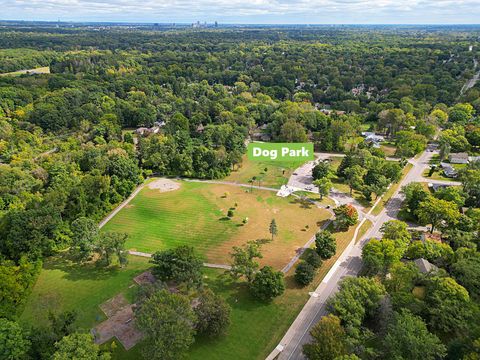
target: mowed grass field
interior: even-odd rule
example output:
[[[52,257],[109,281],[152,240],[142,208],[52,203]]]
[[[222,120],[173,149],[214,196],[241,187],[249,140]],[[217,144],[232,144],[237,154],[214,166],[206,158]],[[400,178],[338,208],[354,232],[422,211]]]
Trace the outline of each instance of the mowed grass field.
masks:
[[[25,306],[23,313],[20,318],[20,322],[38,326],[48,323],[48,311],[59,312],[70,310],[74,310],[78,313],[77,325],[82,328],[89,329],[106,318],[98,306],[119,293],[124,293],[127,299],[132,299],[132,288],[128,288],[133,282],[132,278],[151,267],[147,258],[129,256],[129,264],[123,269],[114,267],[110,268],[97,267],[92,264],[80,265],[70,261],[65,256],[57,256],[48,259],[44,262],[44,266]]]
[[[251,179],[255,176],[257,179],[254,184],[268,187],[279,188],[283,185],[287,184],[288,180],[293,172],[305,162],[303,161],[263,161],[259,162],[255,161],[250,161],[245,154],[242,159],[242,164],[227,177],[226,176],[225,181],[237,182],[238,183],[248,184]]]
[[[207,262],[224,264],[229,262],[232,247],[244,244],[248,241],[264,238],[270,238],[269,225],[272,219],[276,220],[278,232],[273,241],[263,246],[264,257],[261,262],[280,269],[294,256],[297,249],[305,244],[308,240],[331,215],[327,211],[293,197],[285,198],[277,197],[274,191],[259,190],[230,185],[180,181],[180,189],[163,193],[145,186],[140,193],[103,228],[104,231],[117,231],[129,233],[129,239],[126,245],[127,249],[150,253],[182,245],[191,245],[204,257]],[[234,216],[229,219],[227,215],[229,209],[234,209]],[[248,222],[243,224],[244,218],[248,218]]]
[[[348,231],[334,234],[337,241],[337,254],[331,259],[324,262],[312,284],[303,288],[296,285],[293,279],[294,267],[286,275],[287,288],[284,294],[270,303],[266,304],[253,299],[244,283],[233,281],[220,270],[204,268],[204,282],[228,302],[232,309],[231,318],[231,325],[226,335],[216,339],[211,339],[198,337],[187,355],[187,359],[198,360],[208,359],[217,360],[239,360],[264,359],[272,349],[276,346],[308,299],[308,292],[314,290],[352,239],[355,227],[351,227]],[[78,313],[77,325],[85,330],[89,330],[105,319],[99,307],[103,302],[119,293],[123,293],[132,302],[135,288],[133,277],[148,269],[151,265],[146,258],[130,256],[129,263],[124,269],[114,268],[107,269],[98,268],[93,265],[80,265],[72,263],[62,256],[57,256],[47,260],[37,282],[34,287],[21,317],[21,323],[38,326],[46,323],[49,309],[56,312],[75,309]],[[126,360],[133,359],[141,359],[141,342],[127,352],[117,340],[117,346],[112,359]],[[367,225],[361,228],[359,236],[367,230]]]

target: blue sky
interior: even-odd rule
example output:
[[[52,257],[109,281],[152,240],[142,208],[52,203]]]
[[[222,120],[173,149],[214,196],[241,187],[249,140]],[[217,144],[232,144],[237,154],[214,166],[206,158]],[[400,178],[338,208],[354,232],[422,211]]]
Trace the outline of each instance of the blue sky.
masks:
[[[43,20],[84,21],[163,22],[189,23],[199,21],[226,23],[267,23],[297,24],[301,23],[318,24],[346,23],[351,24],[474,24],[480,23],[480,0],[310,0],[142,0],[0,0],[0,19],[9,20]]]

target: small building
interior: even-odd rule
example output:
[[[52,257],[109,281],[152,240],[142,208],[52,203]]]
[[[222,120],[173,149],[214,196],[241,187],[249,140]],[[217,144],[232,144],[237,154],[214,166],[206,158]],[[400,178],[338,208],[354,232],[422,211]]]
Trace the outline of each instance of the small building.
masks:
[[[438,269],[435,265],[431,264],[428,260],[421,258],[419,259],[414,260],[415,265],[416,265],[421,273],[427,273],[437,271]]]
[[[480,156],[470,156],[469,158],[469,162],[471,163],[480,162]]]
[[[429,183],[428,186],[434,193],[440,190],[450,187],[451,185],[435,183]]]
[[[453,178],[457,177],[458,175],[457,171],[453,168],[450,164],[442,162],[440,165],[446,177]]]
[[[468,164],[469,160],[469,158],[468,153],[451,153],[449,156],[450,163],[457,164]]]
[[[365,141],[367,144],[371,144],[374,147],[379,148],[381,143],[385,141],[385,137],[380,135],[378,135],[372,132],[362,132],[362,136],[363,136]]]
[[[203,133],[204,129],[203,123],[202,125],[201,123],[197,126],[196,131],[198,133]]]
[[[142,136],[149,133],[149,129],[145,127],[140,127],[135,130],[135,132],[137,135],[141,135]]]

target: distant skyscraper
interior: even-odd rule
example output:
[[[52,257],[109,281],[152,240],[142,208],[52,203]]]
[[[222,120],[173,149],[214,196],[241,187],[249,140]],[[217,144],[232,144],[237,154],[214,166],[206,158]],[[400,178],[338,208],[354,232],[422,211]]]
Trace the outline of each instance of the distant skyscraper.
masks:
[[[218,27],[218,22],[216,20],[214,26],[217,27]]]

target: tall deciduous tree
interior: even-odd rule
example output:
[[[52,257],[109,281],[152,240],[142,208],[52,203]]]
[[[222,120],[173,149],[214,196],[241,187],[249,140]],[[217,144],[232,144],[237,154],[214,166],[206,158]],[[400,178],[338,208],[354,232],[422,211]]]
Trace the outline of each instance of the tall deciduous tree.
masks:
[[[110,353],[100,351],[99,347],[94,343],[92,334],[74,333],[73,334],[66,336],[55,345],[56,351],[53,356],[53,360],[79,359],[86,360],[108,360],[111,358]]]
[[[189,347],[193,344],[195,331],[194,326],[196,318],[189,301],[187,297],[164,290],[160,290],[143,302],[136,315],[136,323],[139,328],[145,335],[145,341],[141,351],[146,359],[159,360],[174,360],[183,358]]]
[[[312,338],[310,343],[303,345],[303,352],[308,360],[334,360],[347,353],[346,342],[347,338],[345,330],[341,324],[341,320],[336,316],[332,314],[325,316],[314,326],[310,332]]]
[[[330,179],[326,178],[321,178],[319,179],[314,181],[313,184],[318,188],[318,192],[320,196],[320,200],[322,200],[324,196],[328,196],[333,185]]]
[[[264,266],[260,271],[255,274],[255,277],[251,285],[251,289],[254,296],[263,301],[270,301],[274,298],[281,295],[285,291],[284,274],[280,271],[275,271],[271,266]]]
[[[336,251],[336,241],[332,234],[327,230],[322,230],[316,234],[315,239],[316,251],[322,259],[328,259],[335,255]]]
[[[235,279],[237,279],[243,276],[247,279],[248,283],[252,282],[259,267],[258,262],[254,259],[259,259],[263,257],[260,251],[261,246],[264,241],[260,240],[246,242],[248,243],[242,247],[234,247],[232,253],[230,254],[232,258],[232,263],[230,273]]]
[[[384,340],[385,356],[390,359],[397,359],[414,360],[418,359],[433,360],[443,358],[446,354],[446,348],[437,336],[429,332],[425,323],[420,317],[414,315],[406,309],[395,315],[393,321],[390,325]]]
[[[15,360],[26,359],[30,348],[30,342],[19,324],[13,321],[10,321],[6,319],[0,318],[0,358],[7,360]]]
[[[458,208],[456,204],[445,200],[437,199],[431,196],[425,200],[420,203],[416,213],[418,217],[420,222],[424,224],[431,224],[430,232],[433,233],[433,232],[437,226],[444,222],[448,224],[452,224],[456,223],[460,215]]]
[[[203,263],[202,261],[191,246],[184,245],[176,248],[157,252],[154,254],[151,261],[154,265],[153,274],[163,281],[169,281],[171,280],[180,283],[185,283],[197,286],[201,284],[202,280],[202,269]]]
[[[199,303],[194,309],[194,311],[197,317],[196,328],[199,333],[209,336],[217,336],[225,333],[230,323],[230,316],[231,308],[220,296],[216,295],[209,289],[204,289],[200,294],[198,299]]]

